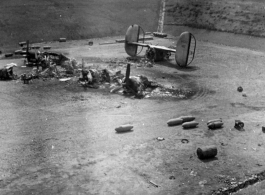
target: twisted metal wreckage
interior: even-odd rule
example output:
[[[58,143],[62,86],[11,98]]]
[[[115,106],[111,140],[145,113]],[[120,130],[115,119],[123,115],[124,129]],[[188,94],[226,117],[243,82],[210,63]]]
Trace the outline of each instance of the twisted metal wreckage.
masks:
[[[24,65],[31,66],[36,66],[29,75],[25,73],[20,76],[21,80],[23,80],[26,85],[30,80],[41,77],[55,77],[59,78],[73,76],[73,74],[80,73],[79,82],[84,87],[98,88],[100,84],[105,82],[117,84],[110,92],[116,92],[122,89],[124,94],[132,94],[138,97],[143,97],[145,88],[151,88],[153,89],[159,86],[157,83],[150,81],[144,76],[130,76],[130,63],[127,64],[126,76],[122,75],[120,70],[115,73],[110,70],[104,69],[100,70],[96,69],[85,69],[83,60],[81,64],[78,64],[76,60],[69,58],[62,54],[54,52],[29,51],[34,47],[30,47],[29,41],[23,43],[27,45],[21,53],[25,58]],[[156,61],[167,60],[171,55],[171,53],[175,53],[175,62],[181,67],[187,67],[193,60],[195,55],[196,43],[195,37],[190,32],[185,32],[181,34],[177,42],[175,49],[163,46],[160,46],[144,43],[145,39],[139,37],[145,35],[145,33],[139,25],[136,24],[129,26],[125,36],[125,50],[128,55],[134,58],[139,55],[143,48],[146,47],[145,59],[152,63]],[[0,79],[15,79],[12,68],[16,66],[13,63],[13,66],[9,65],[0,71]],[[65,71],[59,71],[56,66],[60,66]],[[70,78],[64,78],[60,81],[66,81]],[[40,72],[39,67],[43,70]],[[143,39],[143,43],[139,41]],[[142,48],[139,53],[139,48]]]

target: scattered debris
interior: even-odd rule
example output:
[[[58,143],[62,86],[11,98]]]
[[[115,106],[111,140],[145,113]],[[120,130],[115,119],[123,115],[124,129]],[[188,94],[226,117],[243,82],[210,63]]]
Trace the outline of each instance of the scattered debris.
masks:
[[[115,127],[116,132],[127,132],[132,130],[133,128],[133,126],[129,124],[125,124],[127,125],[122,125],[116,128]]]
[[[66,42],[66,38],[61,38],[60,37],[59,42]]]
[[[110,93],[115,93],[122,89],[124,87],[120,86],[118,86],[114,87],[114,88],[110,90]]]
[[[148,57],[142,58],[132,57],[128,57],[126,58],[128,62],[136,64],[137,67],[153,67],[154,63],[154,61],[147,58]]]
[[[166,139],[162,137],[161,137],[159,137],[155,138],[159,141],[162,141]]]
[[[196,172],[192,170],[190,174],[192,176],[197,176],[197,172]]]
[[[187,139],[181,139],[181,143],[189,143],[189,140]]]
[[[205,187],[204,186],[207,182],[207,180],[203,180],[199,182],[199,184],[201,187]]]
[[[43,69],[47,68],[48,65],[47,64],[51,63],[55,63],[56,65],[60,65],[64,62],[70,60],[69,58],[62,54],[53,52],[49,52],[45,51],[46,52],[36,51],[41,47],[39,46],[31,46],[29,45],[29,41],[26,42],[26,47],[23,47],[21,52],[20,53],[20,55],[23,55],[25,58],[25,65],[31,66],[32,64],[33,66],[35,65],[38,67],[42,67]],[[45,50],[50,49],[50,46],[44,46],[43,49]],[[35,49],[34,51],[32,51],[30,50]],[[17,51],[18,55],[19,53],[18,53],[19,51]]]
[[[168,126],[172,126],[179,125],[183,123],[183,119],[181,118],[173,118],[175,119],[171,119],[167,121]]]
[[[265,127],[263,125],[262,128],[262,132],[265,133]]]
[[[43,46],[43,49],[46,50],[51,49],[51,46]]]
[[[28,43],[25,41],[21,42],[18,43],[20,47],[22,47]]]
[[[238,92],[242,92],[243,90],[243,89],[240,85],[237,89]]]
[[[149,183],[156,187],[159,187],[157,184],[152,181],[149,181]]]
[[[153,34],[155,37],[159,37],[162,38],[167,37],[167,34],[165,33],[157,32],[153,32]]]
[[[240,120],[235,120],[235,124],[234,128],[240,131],[244,131],[244,123]]]
[[[217,190],[213,190],[212,193],[212,195],[218,195],[229,194],[234,193],[242,189],[246,188],[250,185],[254,185],[255,183],[260,182],[264,180],[265,180],[265,171],[262,172],[251,176],[249,178],[243,181],[235,182],[235,180],[231,181],[228,179],[224,180],[224,183],[226,183],[228,187],[223,187]]]
[[[217,122],[222,122],[222,118],[220,118],[218,119],[209,120],[207,123],[208,126],[210,123]]]
[[[88,44],[90,46],[94,45],[93,44],[93,41],[89,41]]]
[[[24,84],[29,84],[30,81],[32,81],[33,77],[34,76],[30,75],[22,74],[21,77],[21,81],[22,79]]]
[[[169,179],[171,180],[175,180],[175,176],[170,176]]]
[[[124,78],[122,83],[124,90],[123,94],[124,93],[127,94],[131,94],[136,95],[134,96],[140,98],[144,97],[144,90],[149,87],[151,88],[155,86],[147,79],[147,77],[141,75],[137,76],[130,76],[130,68],[131,64],[129,62],[127,65],[126,74],[125,78]]]
[[[199,159],[205,159],[214,158],[217,154],[217,147],[213,145],[209,146],[206,146],[198,148],[197,149],[197,154]]]
[[[0,69],[0,79],[3,80],[8,80],[15,79],[15,76],[13,72],[13,67],[14,67],[18,66],[14,63],[10,63],[12,64],[7,64],[4,68]]]
[[[222,127],[223,125],[222,119],[220,118],[221,119],[216,119],[208,121],[207,124],[208,128],[214,130],[212,129],[217,129]]]
[[[13,55],[13,53],[7,53],[6,52],[5,57],[12,57]]]
[[[59,81],[63,81],[63,82],[71,80],[73,78],[62,78],[60,79],[59,80]]]
[[[40,49],[40,46],[31,46],[31,49]]]
[[[17,50],[13,53],[15,53],[15,55],[21,55],[22,51],[23,50]]]
[[[197,127],[197,126],[199,123],[195,121],[190,121],[192,122],[186,122],[182,124],[182,126],[184,129],[193,128]]]

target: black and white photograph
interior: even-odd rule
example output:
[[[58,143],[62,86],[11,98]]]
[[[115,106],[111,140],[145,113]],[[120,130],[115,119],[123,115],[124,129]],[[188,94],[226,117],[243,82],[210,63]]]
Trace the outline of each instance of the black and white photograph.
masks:
[[[258,0],[40,0],[0,0],[0,195],[265,195],[265,89],[265,24],[265,1]]]

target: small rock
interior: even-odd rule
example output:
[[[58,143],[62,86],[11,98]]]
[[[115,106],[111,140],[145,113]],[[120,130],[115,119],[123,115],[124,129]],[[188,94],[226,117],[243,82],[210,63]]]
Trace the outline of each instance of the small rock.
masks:
[[[242,94],[243,97],[247,97],[247,95],[246,94]]]

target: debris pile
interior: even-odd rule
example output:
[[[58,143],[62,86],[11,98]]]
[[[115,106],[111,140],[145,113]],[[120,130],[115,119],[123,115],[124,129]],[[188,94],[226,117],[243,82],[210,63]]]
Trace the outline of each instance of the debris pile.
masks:
[[[122,71],[113,71],[106,69],[96,69],[92,68],[90,69],[86,69],[82,68],[81,70],[81,74],[79,79],[79,83],[84,87],[97,88],[99,88],[99,86],[105,83],[112,84],[111,87],[121,86],[122,84],[122,80],[124,77],[124,75],[120,72]]]
[[[154,61],[152,60],[150,60],[147,58],[131,57],[127,57],[127,59],[126,57],[127,63],[131,63],[131,65],[136,65],[136,67],[153,67],[154,63]]]
[[[217,147],[213,145],[209,146],[205,146],[197,148],[197,154],[199,159],[205,159],[214,158],[217,154]]]
[[[240,120],[235,120],[235,124],[234,128],[240,131],[244,131],[244,123]]]
[[[13,67],[14,67],[18,66],[14,63],[10,63],[12,64],[7,64],[4,68],[0,69],[0,79],[3,80],[8,80],[15,79],[16,77],[16,76],[13,72]]]

